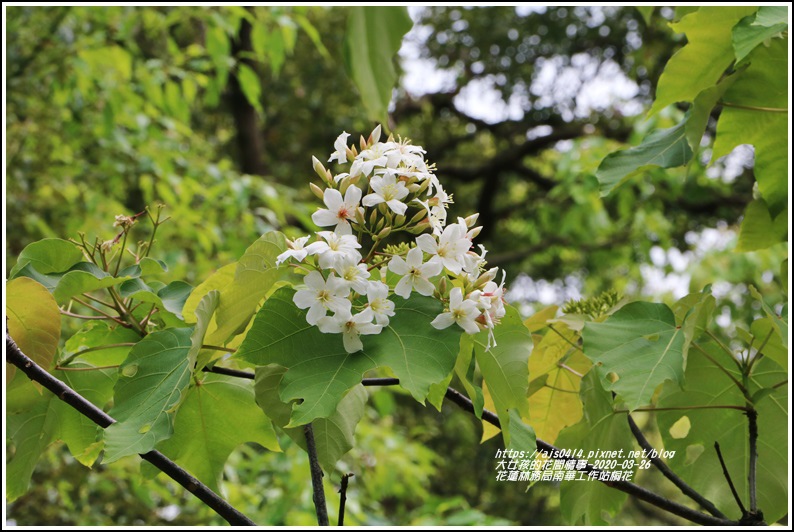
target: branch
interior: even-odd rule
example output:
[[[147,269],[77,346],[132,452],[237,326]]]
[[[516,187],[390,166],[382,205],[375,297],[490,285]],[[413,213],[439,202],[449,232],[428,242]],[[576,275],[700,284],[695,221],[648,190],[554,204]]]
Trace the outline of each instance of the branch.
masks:
[[[735,521],[711,516],[674,502],[646,489],[626,481],[599,481],[607,486],[624,492],[659,508],[698,524],[714,526],[738,525]],[[450,387],[446,391],[446,397],[466,411],[474,414],[474,407],[471,401],[456,390]],[[548,443],[537,439],[537,449],[547,454],[562,453],[559,449]],[[482,420],[501,428],[498,416],[493,412],[483,409]],[[600,470],[587,463],[584,471],[600,472]]]
[[[717,509],[712,502],[707,499],[695,490],[676,474],[672,470],[661,458],[651,451],[653,448],[629,414],[627,418],[630,428],[634,436],[641,448],[647,452],[653,465],[685,495],[696,502],[713,516],[727,519],[727,516]]]
[[[754,408],[750,407],[746,414],[748,418],[749,430],[749,467],[748,478],[750,506],[747,522],[754,525],[764,524],[763,513],[757,507],[757,496],[756,491],[757,485],[757,481],[756,477],[758,453],[757,449],[758,429],[757,421],[758,413]]]
[[[84,398],[64,383],[53,376],[34,362],[21,351],[11,337],[7,333],[6,338],[6,361],[14,365],[22,371],[32,380],[42,385],[63,401],[101,427],[105,428],[116,422],[113,418]],[[168,475],[227,521],[230,525],[241,526],[255,526],[255,523],[182,468],[158,451],[151,451],[140,456]]]
[[[736,489],[726,465],[723,458],[718,442],[715,441],[714,446],[726,480],[737,504],[742,514],[743,519],[747,516],[747,512]]]
[[[698,524],[713,526],[722,526],[737,525],[737,522],[727,519],[708,515],[674,502],[635,484],[625,481],[599,481],[607,486],[619,490],[668,512]],[[475,412],[473,404],[469,399],[453,388],[448,386],[445,397],[467,412],[474,414]],[[362,379],[363,386],[398,385],[400,380],[392,378],[378,378],[376,379]],[[483,408],[481,419],[500,429],[501,425],[496,414]],[[537,449],[547,454],[560,453],[559,449],[548,443],[537,439]],[[235,372],[238,377],[253,379],[255,374],[230,370]],[[219,369],[224,372],[231,371],[222,368],[208,368],[204,371],[219,372]],[[596,468],[588,464],[583,470],[587,471],[601,472]]]
[[[306,439],[307,451],[309,457],[313,495],[313,500],[317,516],[318,526],[328,526],[329,522],[327,512],[326,502],[322,483],[323,473],[318,460],[316,447],[311,423],[304,425],[304,434]]]
[[[344,526],[344,516],[345,512],[346,496],[349,478],[355,475],[352,473],[348,473],[343,475],[341,479],[341,483],[339,492],[340,494],[340,502],[338,518],[338,526]]]

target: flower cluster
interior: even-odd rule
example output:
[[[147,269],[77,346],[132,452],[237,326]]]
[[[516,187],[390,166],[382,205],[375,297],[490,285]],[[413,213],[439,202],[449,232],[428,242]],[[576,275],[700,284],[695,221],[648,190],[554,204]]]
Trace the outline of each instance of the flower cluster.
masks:
[[[364,348],[359,336],[380,333],[395,314],[395,305],[389,294],[408,299],[413,292],[438,299],[445,304],[445,310],[431,322],[436,329],[443,329],[456,324],[467,333],[476,334],[483,330],[489,330],[488,346],[495,345],[493,329],[504,315],[504,271],[499,285],[495,280],[499,268],[485,269],[486,250],[480,245],[479,252],[474,250],[472,241],[480,231],[476,214],[447,224],[447,210],[453,196],[446,193],[424,157],[425,150],[405,139],[380,141],[381,129],[378,125],[366,141],[362,136],[359,149],[348,144],[349,134],[344,132],[337,138],[329,161],[345,166],[348,171],[334,174],[314,157],[313,165],[325,188],[311,184],[311,190],[325,204],[312,215],[313,222],[326,230],[288,242],[289,249],[277,257],[277,265],[287,262],[305,274],[304,283],[292,298],[298,309],[308,309],[306,321],[326,333],[342,333],[345,350],[351,354]],[[411,242],[385,246],[388,238],[396,239],[399,233],[416,236]]]

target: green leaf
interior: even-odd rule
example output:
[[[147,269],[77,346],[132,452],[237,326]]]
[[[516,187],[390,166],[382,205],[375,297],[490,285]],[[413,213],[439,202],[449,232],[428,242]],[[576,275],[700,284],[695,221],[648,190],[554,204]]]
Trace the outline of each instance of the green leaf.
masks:
[[[318,458],[321,466],[329,474],[333,472],[336,462],[354,446],[355,442],[354,434],[356,426],[363,417],[368,394],[362,384],[353,387],[347,395],[340,401],[336,410],[328,417],[314,420],[312,424]],[[256,401],[260,408],[280,426],[285,427],[289,422],[292,406],[280,400],[279,389],[282,380],[287,370],[283,367],[275,365],[257,367],[255,381]],[[286,434],[302,448],[306,450],[306,442],[303,427],[284,428]]]
[[[640,13],[647,27],[649,25],[652,16],[656,6],[634,6],[636,10]]]
[[[723,96],[724,108],[718,123],[712,158],[713,162],[729,153],[739,144],[752,144],[755,149],[754,173],[761,194],[768,204],[771,215],[776,218],[788,205],[788,49],[788,40],[774,39],[769,46],[759,46],[748,56],[749,66]]]
[[[776,313],[764,300],[762,296],[755,287],[756,286],[749,285],[749,290],[752,297],[760,302],[763,310],[770,319],[775,323],[778,328],[784,347],[788,348],[788,322],[787,305],[784,305],[780,314]]]
[[[689,14],[697,11],[701,7],[699,6],[684,5],[680,5],[675,7],[673,22],[678,22],[684,17]]]
[[[716,301],[711,292],[711,288],[709,284],[702,292],[692,293],[675,302],[672,309],[675,316],[675,322],[677,326],[681,327],[684,337],[684,343],[682,349],[685,357],[691,342],[699,338],[707,328],[711,321],[716,305]]]
[[[89,362],[95,366],[119,365],[124,361],[132,347],[128,346],[122,346],[90,351],[82,355],[81,353],[89,349],[106,345],[136,343],[142,339],[139,334],[133,330],[117,325],[112,327],[103,321],[91,321],[66,341],[58,359],[62,362],[71,357],[80,357],[80,361]]]
[[[193,343],[193,349],[197,350],[198,354],[195,365],[196,369],[201,370],[217,355],[222,354],[215,350],[201,350],[203,339],[210,325],[212,317],[219,303],[219,292],[213,289],[204,296],[195,310],[196,324],[195,329],[191,338]]]
[[[408,300],[394,295],[390,298],[395,304],[395,316],[390,319],[390,323],[380,334],[362,337],[364,352],[380,366],[388,366],[400,380],[400,386],[409,391],[416,400],[423,404],[432,385],[444,381],[453,371],[459,350],[461,332],[456,326],[438,331],[430,324],[435,317],[443,311],[441,303],[429,297],[415,295]]]
[[[775,322],[774,318],[766,317],[755,320],[751,325],[750,331],[754,338],[752,348],[757,349],[763,346],[762,353],[763,355],[773,361],[785,370],[788,370],[788,361],[789,357],[788,348],[784,345],[780,330]]]
[[[667,461],[671,468],[696,490],[710,500],[731,519],[741,518],[727,483],[720,477],[720,482],[715,482],[715,471],[719,472],[720,468],[714,449],[714,442],[718,442],[728,469],[745,506],[749,502],[748,487],[749,439],[747,418],[741,411],[724,409],[692,409],[685,411],[664,411],[656,414],[665,449],[676,453]],[[788,390],[783,386],[757,404],[759,437],[758,442],[757,488],[758,504],[768,522],[774,522],[786,514],[788,497]],[[667,386],[659,399],[658,407],[665,408],[723,405],[745,406],[745,401],[741,392],[723,372],[698,351],[693,351],[688,362],[684,391]],[[761,359],[754,366],[749,393],[754,396],[757,390],[770,387],[786,379],[787,373],[768,360]],[[742,377],[730,357],[714,343],[706,343],[701,346],[729,373],[741,381]],[[689,419],[690,429],[684,438],[675,438],[670,432],[671,427],[685,416]]]
[[[723,78],[717,85],[704,89],[694,100],[684,121],[686,138],[691,149],[695,152],[699,149],[703,135],[706,129],[713,110],[716,105],[728,89],[736,80],[741,72],[736,72]]]
[[[537,449],[536,435],[533,427],[526,423],[516,409],[511,409],[509,413],[510,419],[510,448],[518,450],[522,450],[529,454]]]
[[[15,265],[10,272],[9,278],[13,279],[22,268],[29,264],[38,272],[44,274],[65,271],[83,259],[83,254],[77,246],[70,242],[55,238],[50,238],[31,243],[22,250]]]
[[[207,374],[200,384],[191,387],[175,418],[173,436],[157,446],[160,451],[186,469],[216,492],[226,461],[233,450],[243,443],[250,442],[257,443],[270,450],[279,451],[280,447],[270,420],[257,407],[254,400],[253,383],[249,380],[213,374]],[[144,473],[152,477],[160,472],[152,466]]]
[[[656,388],[668,379],[682,385],[684,372],[684,333],[677,327],[673,313],[667,305],[642,302],[634,302],[623,307],[603,323],[587,323],[583,334],[585,355],[593,362],[605,388],[618,394],[630,410],[649,404]],[[618,379],[611,383],[610,374],[614,374]]]
[[[114,406],[110,413],[118,422],[105,429],[106,450],[105,462],[112,462],[126,456],[147,452],[153,449],[157,443],[170,437],[173,431],[173,417],[189,385],[194,358],[191,340],[192,327],[158,331],[150,334],[133,347],[127,359],[119,368],[119,375],[114,392]]]
[[[264,112],[260,101],[262,88],[260,78],[253,69],[244,63],[238,64],[237,79],[240,85],[242,91],[250,105],[256,109],[260,114]]]
[[[6,305],[7,319],[6,324],[7,330],[22,352],[43,368],[50,370],[58,345],[61,332],[60,311],[53,297],[44,286],[33,280],[25,277],[20,277],[9,281],[6,285]],[[7,381],[11,379],[9,374]]]
[[[600,380],[592,370],[582,379],[580,396],[584,409],[584,416],[579,423],[562,431],[557,440],[557,446],[563,449],[583,449],[585,458],[591,451],[604,450],[634,450],[634,442],[624,415],[615,415],[610,394],[603,389]],[[564,521],[570,525],[609,525],[608,519],[615,516],[627,498],[626,494],[596,481],[582,480],[576,481],[562,482],[560,486],[560,506]]]
[[[684,101],[692,102],[703,90],[715,85],[734,59],[731,28],[744,17],[753,14],[758,8],[750,6],[726,7],[703,6],[698,10],[683,17],[679,22],[672,24],[673,30],[678,33],[686,33],[687,44],[672,56],[659,79],[656,92],[656,99],[649,113],[650,116],[672,103]]]
[[[452,329],[439,331],[431,326],[430,322],[442,309],[440,303],[430,298],[415,296],[408,300],[395,299],[395,314],[387,328],[378,335],[363,336],[364,351],[351,354],[344,349],[341,334],[322,334],[317,327],[308,325],[306,321],[306,311],[298,309],[292,301],[295,290],[285,286],[267,299],[258,313],[252,327],[235,355],[257,365],[278,364],[289,369],[281,384],[281,399],[287,402],[298,399],[304,400],[294,407],[289,426],[293,427],[305,424],[317,418],[329,417],[348,390],[360,382],[364,372],[379,366],[389,366],[405,388],[420,402],[424,401],[431,385],[444,380],[454,368],[460,333]]]
[[[136,278],[125,281],[119,288],[120,295],[125,298],[152,303],[165,310],[174,314],[181,320],[182,318],[182,309],[191,292],[194,288],[187,283],[182,281],[175,281],[155,291],[152,286],[148,285],[140,279]]]
[[[779,24],[788,23],[788,6],[761,6],[758,11],[753,25],[768,26],[766,27],[774,26]]]
[[[187,299],[183,307],[184,320],[188,323],[195,323],[196,318],[195,313],[199,303],[208,292],[215,290],[220,290],[233,282],[237,266],[236,262],[224,266],[213,273],[204,281],[195,288]]]
[[[6,419],[6,425],[7,437],[10,442],[8,456],[5,470],[6,488],[6,498],[10,503],[26,492],[29,486],[31,476],[42,452],[57,438],[58,420],[54,411],[50,408],[52,397],[47,391],[44,395],[39,395],[34,386],[26,384],[25,389],[34,401],[32,409],[16,413],[9,413]]]
[[[344,45],[344,55],[345,65],[359,91],[365,108],[370,119],[383,123],[387,123],[387,109],[397,77],[393,58],[400,48],[403,37],[414,25],[405,6],[358,6],[349,8],[348,22]]]
[[[769,39],[778,35],[783,31],[787,30],[788,26],[787,22],[780,23],[769,26],[755,24],[756,16],[748,16],[741,20],[737,25],[733,27],[732,33],[733,37],[732,41],[737,63],[741,61],[760,44]]]
[[[462,334],[460,341],[460,350],[455,367],[455,374],[461,382],[469,398],[472,402],[474,407],[474,414],[478,419],[482,417],[482,413],[484,406],[484,397],[482,387],[476,384],[474,378],[476,367],[476,360],[473,355],[473,351],[474,347],[471,335],[466,334]]]
[[[634,147],[609,154],[599,165],[596,176],[601,186],[601,195],[606,196],[616,187],[624,182],[636,172],[650,166],[669,168],[685,165],[692,158],[692,151],[687,140],[685,124],[686,120],[672,128],[652,131],[642,142],[639,146]]]
[[[134,264],[122,269],[118,274],[119,277],[130,277],[134,278],[142,276],[148,276],[157,275],[168,271],[167,264],[161,260],[148,257],[143,257],[138,264]]]
[[[488,332],[484,331],[473,337],[474,354],[484,379],[490,392],[502,429],[503,438],[506,446],[510,446],[510,417],[509,410],[516,409],[523,418],[529,417],[527,395],[529,379],[528,360],[532,347],[532,339],[517,310],[510,306],[506,306],[506,314],[494,330],[497,344],[487,350]]]
[[[773,221],[766,203],[763,199],[756,199],[749,204],[745,212],[741,225],[736,251],[741,252],[754,251],[767,248],[788,240],[788,210],[783,210]]]
[[[270,293],[278,281],[289,277],[291,270],[286,267],[279,268],[275,266],[276,257],[287,249],[286,240],[283,234],[269,231],[248,248],[237,264],[233,282],[220,288],[220,303],[215,317],[217,328],[208,335],[208,344],[223,344],[232,336],[244,330],[262,299]]]
[[[427,397],[427,401],[440,412],[442,408],[444,399],[448,388],[453,376],[451,371],[443,381],[431,385],[428,391]]]

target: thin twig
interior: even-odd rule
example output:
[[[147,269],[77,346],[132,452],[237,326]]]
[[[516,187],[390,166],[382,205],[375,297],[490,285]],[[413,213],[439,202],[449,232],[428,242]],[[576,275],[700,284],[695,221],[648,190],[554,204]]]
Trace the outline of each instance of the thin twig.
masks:
[[[583,352],[583,348],[578,345],[574,343],[569,339],[566,337],[551,324],[548,324],[548,327],[565,341],[573,347],[578,350],[582,352]]]
[[[316,447],[311,423],[304,425],[304,434],[306,439],[307,451],[309,457],[313,495],[313,500],[316,511],[318,526],[329,526],[325,496],[322,483],[323,473],[318,460]]]
[[[96,351],[113,348],[122,347],[133,346],[137,344],[130,342],[110,344],[100,346],[90,347],[75,353],[71,355],[59,363],[62,367],[67,365],[76,358],[86,353]]]
[[[6,338],[6,360],[17,367],[32,380],[41,384],[60,399],[101,427],[105,428],[116,422],[113,418],[84,398],[64,383],[53,376],[34,362],[21,351],[11,337],[7,333]],[[158,451],[151,451],[140,456],[168,475],[227,521],[231,525],[240,525],[255,526],[255,523],[182,468]]]
[[[646,438],[631,416],[627,415],[627,420],[632,433],[640,446],[648,455],[652,464],[685,495],[694,501],[711,514],[716,517],[728,519],[714,504],[690,486],[681,478],[660,458],[656,452],[652,453],[653,447]]]
[[[720,448],[719,443],[715,441],[714,446],[725,477],[735,500],[744,518],[748,514],[742,502],[736,489],[726,465],[723,458]]]
[[[342,475],[340,489],[339,491],[340,495],[340,501],[338,517],[338,526],[344,526],[344,522],[346,499],[349,478],[355,475],[352,473],[349,473]]]
[[[621,409],[614,410],[614,413],[646,412],[669,411],[701,410],[704,409],[730,409],[739,410],[745,413],[749,407],[735,405],[696,405],[692,406],[670,407],[645,407],[637,408],[633,410]]]
[[[111,320],[116,322],[123,326],[131,329],[131,325],[115,317],[104,315],[106,316],[94,316],[82,315],[74,313],[61,309],[60,312],[63,315],[75,318],[87,320]]]
[[[94,311],[98,314],[106,317],[110,319],[118,319],[115,317],[102,310],[101,310],[86,302],[82,300],[77,297],[72,297],[73,300],[90,309]]]
[[[562,369],[566,370],[567,371],[580,378],[584,378],[584,375],[565,364],[561,362],[560,362],[556,365]]]
[[[709,361],[722,371],[725,375],[729,377],[743,393],[746,397],[746,390],[744,386],[725,368],[701,347],[697,343],[692,343],[691,346],[694,347],[704,355]]]
[[[787,113],[789,109],[783,108],[777,108],[756,106],[752,106],[744,105],[728,102],[720,102],[722,106],[740,109],[755,111],[767,112],[776,113]]]
[[[717,343],[720,348],[727,354],[728,354],[731,359],[740,371],[743,369],[741,365],[734,355],[733,351],[729,348],[715,335],[711,331],[705,330],[706,334],[713,340]]]
[[[758,413],[754,408],[750,407],[746,414],[748,418],[749,438],[749,463],[748,480],[749,492],[750,514],[757,514],[756,477],[758,453],[757,449],[758,429],[757,421]]]
[[[83,294],[83,296],[90,300],[94,301],[107,307],[115,310],[115,307],[111,304],[96,297],[92,296],[89,294]]]
[[[763,350],[766,346],[775,330],[774,328],[770,328],[769,332],[766,337],[756,351],[756,355],[748,362],[747,367],[746,374],[750,374],[753,366],[758,359],[760,359],[763,354]],[[752,341],[748,349],[748,357],[752,348]],[[753,341],[756,339],[753,337]]]
[[[120,365],[109,365],[107,366],[101,366],[81,367],[77,368],[73,367],[57,366],[55,368],[56,370],[65,371],[89,371],[109,369],[118,368]]]
[[[228,347],[216,346],[215,345],[203,344],[201,349],[206,349],[222,351],[229,353],[234,353],[238,350],[237,349]]]

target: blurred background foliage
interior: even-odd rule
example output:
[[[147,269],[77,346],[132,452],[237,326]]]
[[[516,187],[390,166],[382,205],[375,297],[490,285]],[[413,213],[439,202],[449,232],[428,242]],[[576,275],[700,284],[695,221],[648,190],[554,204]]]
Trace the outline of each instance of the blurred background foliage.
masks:
[[[262,233],[275,228],[296,237],[315,229],[309,217],[317,205],[307,186],[312,177],[311,154],[324,161],[340,131],[367,134],[373,127],[342,61],[347,9],[288,7],[24,7],[7,7],[6,256],[9,270],[23,246],[45,237],[73,238],[80,231],[103,240],[113,238],[113,217],[163,203],[172,219],[157,232],[159,257],[169,264],[168,280],[183,279],[195,284],[237,257]],[[710,143],[687,169],[649,171],[602,199],[594,172],[604,156],[626,144],[636,145],[649,130],[676,124],[684,112],[674,107],[645,120],[660,71],[682,42],[666,25],[676,13],[660,7],[647,20],[633,7],[434,7],[411,10],[416,26],[406,38],[399,58],[403,74],[394,93],[387,129],[424,146],[447,190],[455,194],[452,216],[479,212],[490,263],[507,269],[512,298],[525,313],[606,290],[664,300],[714,284],[723,326],[750,322],[757,310],[746,287],[754,283],[773,305],[783,300],[785,246],[744,254],[733,253],[738,220],[753,196],[752,158],[742,149],[707,168]],[[521,486],[493,481],[495,440],[478,445],[482,429],[470,416],[446,406],[440,413],[407,400],[392,390],[372,391],[368,419],[357,428],[358,445],[339,466],[339,472],[355,471],[349,494],[347,524],[559,524],[557,490],[553,485]],[[217,516],[162,477],[138,485],[135,460],[87,470],[54,447],[35,475],[33,489],[7,508],[16,524],[221,524]],[[228,462],[224,487],[232,503],[261,525],[311,525],[314,521],[305,455],[284,440],[285,454],[244,446]],[[625,524],[676,524],[631,504],[619,520]],[[339,496],[327,488],[332,515]],[[706,140],[713,137],[714,116]]]

